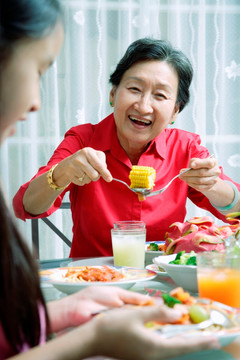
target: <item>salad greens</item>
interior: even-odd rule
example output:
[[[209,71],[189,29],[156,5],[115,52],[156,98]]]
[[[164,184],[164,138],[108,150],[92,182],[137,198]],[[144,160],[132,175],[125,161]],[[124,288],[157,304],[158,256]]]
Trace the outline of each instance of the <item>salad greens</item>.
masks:
[[[176,258],[173,260],[169,262],[169,264],[186,265],[197,265],[196,258],[196,253],[193,251],[189,252],[191,253],[186,253],[186,251],[179,251],[181,252],[177,253]]]

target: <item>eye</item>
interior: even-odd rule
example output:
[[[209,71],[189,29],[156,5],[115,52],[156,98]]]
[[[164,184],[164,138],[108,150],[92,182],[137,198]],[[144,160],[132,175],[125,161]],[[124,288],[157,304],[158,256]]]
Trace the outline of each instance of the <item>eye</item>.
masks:
[[[141,92],[141,90],[139,88],[135,87],[129,87],[129,90],[133,92]]]
[[[154,95],[159,99],[166,99],[166,98],[165,94],[161,93],[158,93]]]

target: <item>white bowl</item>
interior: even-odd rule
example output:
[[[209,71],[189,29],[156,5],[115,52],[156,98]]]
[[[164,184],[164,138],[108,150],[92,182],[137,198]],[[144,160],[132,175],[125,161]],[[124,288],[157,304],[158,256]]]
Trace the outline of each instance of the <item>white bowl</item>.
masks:
[[[146,242],[145,247],[145,266],[149,265],[153,263],[153,259],[156,257],[164,254],[164,251],[152,251],[147,249],[148,246],[153,242],[157,244],[162,244],[166,242],[164,241],[153,241],[149,242]]]
[[[183,289],[188,291],[192,293],[197,293],[198,291],[197,278],[197,266],[189,265],[184,265],[170,264],[168,263],[176,258],[176,254],[171,254],[173,255],[164,255],[153,258],[153,262],[164,269],[177,285],[182,287]]]

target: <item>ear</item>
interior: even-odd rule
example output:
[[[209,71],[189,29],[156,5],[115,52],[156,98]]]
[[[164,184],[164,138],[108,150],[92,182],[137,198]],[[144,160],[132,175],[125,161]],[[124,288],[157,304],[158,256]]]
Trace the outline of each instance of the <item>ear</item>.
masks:
[[[170,125],[172,122],[175,122],[178,114],[179,112],[179,106],[176,102],[170,121],[169,122]]]
[[[112,103],[113,107],[114,106],[114,102],[116,90],[116,86],[114,85],[111,90],[109,96],[109,102]]]

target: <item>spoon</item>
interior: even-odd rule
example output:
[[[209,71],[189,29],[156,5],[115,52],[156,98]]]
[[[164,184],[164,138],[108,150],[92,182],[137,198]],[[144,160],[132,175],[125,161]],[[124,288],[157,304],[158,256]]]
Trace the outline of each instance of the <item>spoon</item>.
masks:
[[[176,178],[192,169],[193,168],[188,168],[184,170],[171,179],[164,187],[158,190],[154,191],[151,190],[153,189],[145,188],[132,188],[125,182],[121,180],[114,178],[112,178],[112,180],[117,181],[123,184],[128,187],[131,191],[144,197],[154,196],[164,192]],[[213,153],[210,157],[210,158],[214,157],[214,155]]]
[[[229,318],[223,313],[215,309],[211,309],[213,310],[210,310],[210,318],[202,322],[196,324],[184,325],[167,325],[165,326],[160,330],[162,335],[164,335],[164,337],[171,337],[176,335],[180,333],[184,333],[188,331],[197,330],[202,330],[207,328],[212,325],[220,325],[225,328],[227,328],[231,326],[231,322]]]

